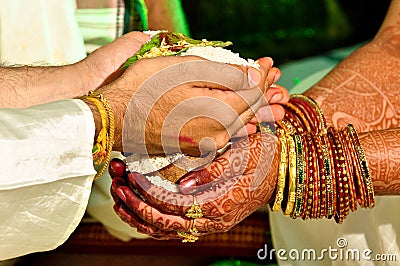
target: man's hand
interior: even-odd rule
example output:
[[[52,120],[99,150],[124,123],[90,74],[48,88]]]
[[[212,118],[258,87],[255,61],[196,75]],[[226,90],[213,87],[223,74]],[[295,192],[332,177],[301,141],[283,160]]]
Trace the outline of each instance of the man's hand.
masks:
[[[126,34],[106,45],[97,49],[86,58],[77,64],[78,71],[81,75],[81,79],[85,84],[87,90],[93,90],[109,83],[114,80],[122,74],[124,70],[121,67],[127,59],[134,55],[141,47],[144,44],[150,39],[150,36],[141,32],[131,32]]]
[[[160,154],[178,152],[196,155],[218,149],[224,146],[232,136],[254,118],[255,114],[262,107],[268,106],[269,99],[265,98],[268,89],[280,73],[277,68],[272,67],[272,60],[268,58],[263,58],[259,60],[261,67],[259,71],[253,68],[213,62],[195,57],[188,56],[182,57],[162,57],[140,60],[127,69],[121,77],[99,90],[111,104],[116,115],[116,140],[115,149],[130,152],[149,154]]]

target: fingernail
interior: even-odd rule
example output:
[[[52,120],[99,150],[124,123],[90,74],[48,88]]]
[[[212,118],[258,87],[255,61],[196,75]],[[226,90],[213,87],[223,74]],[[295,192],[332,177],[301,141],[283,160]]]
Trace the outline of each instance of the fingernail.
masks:
[[[118,188],[116,191],[116,193],[120,199],[124,202],[126,202],[126,197],[124,193],[121,188]]]
[[[129,171],[128,175],[127,175],[129,180],[133,186],[137,187],[137,183],[135,178],[133,174],[130,172]]]
[[[196,183],[195,179],[188,179],[180,183],[179,184],[179,189],[182,194],[191,194],[196,192],[197,190]]]
[[[250,87],[253,87],[259,84],[261,80],[261,73],[257,70],[253,68],[249,67],[248,70],[248,82]]]
[[[139,184],[142,189],[147,190],[151,187],[151,183],[150,182],[145,176],[141,174],[136,172],[132,172],[132,176],[133,176],[136,182],[136,184]]]
[[[196,179],[191,177],[184,177],[184,178],[180,180],[179,184],[180,186],[184,186],[186,187],[196,185],[197,183],[196,184]]]
[[[283,98],[283,94],[281,93],[276,93],[278,94],[274,94],[270,101],[270,103],[279,103]]]

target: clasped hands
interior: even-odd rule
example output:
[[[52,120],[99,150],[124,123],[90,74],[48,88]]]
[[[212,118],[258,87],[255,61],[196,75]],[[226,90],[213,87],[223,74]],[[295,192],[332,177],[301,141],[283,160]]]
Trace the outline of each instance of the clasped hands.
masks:
[[[288,100],[288,94],[286,90],[274,84],[280,76],[280,71],[273,66],[271,58],[262,58],[258,60],[261,69],[212,62],[196,57],[161,57],[152,59],[140,60],[124,71],[121,76],[110,83],[98,89],[112,105],[116,116],[116,128],[117,136],[115,149],[138,153],[159,154],[180,151],[186,154],[197,156],[202,152],[223,147],[233,136],[236,140],[229,149],[206,167],[188,174],[181,180],[180,191],[169,191],[153,184],[145,177],[138,173],[129,174],[127,178],[114,178],[111,191],[115,201],[115,211],[123,220],[143,233],[159,239],[181,238],[177,231],[192,233],[195,227],[197,236],[204,234],[227,231],[250,214],[268,202],[274,192],[277,167],[275,158],[277,148],[276,140],[272,135],[256,133],[258,123],[283,118],[284,110],[280,105]],[[202,216],[194,220],[186,215],[194,203],[201,208]],[[201,146],[203,138],[211,139],[214,146],[208,144]]]
[[[271,58],[262,58],[258,60],[260,70],[250,67],[218,63],[191,56],[180,57],[175,56],[140,60],[123,71],[119,69],[104,77],[104,85],[96,90],[108,100],[115,114],[115,125],[116,139],[114,150],[129,152],[153,154],[161,154],[180,151],[185,154],[195,156],[222,148],[230,140],[235,139],[229,149],[204,168],[189,173],[181,180],[180,191],[169,191],[152,184],[147,178],[138,173],[132,173],[126,178],[113,178],[111,192],[115,201],[114,210],[123,220],[143,233],[159,239],[182,238],[176,231],[189,233],[198,235],[227,231],[257,209],[266,204],[272,196],[275,187],[277,167],[275,159],[277,147],[276,138],[269,134],[256,133],[258,123],[283,118],[284,112],[281,104],[287,101],[289,97],[286,90],[275,84],[281,72],[273,66]],[[194,219],[187,216],[188,211],[194,204],[201,209],[202,217]]]

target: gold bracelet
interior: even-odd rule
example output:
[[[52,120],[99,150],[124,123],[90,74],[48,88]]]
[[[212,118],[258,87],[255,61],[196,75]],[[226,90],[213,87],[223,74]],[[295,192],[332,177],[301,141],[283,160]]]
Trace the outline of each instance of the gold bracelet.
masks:
[[[294,129],[293,125],[288,122],[284,120],[280,120],[282,121],[276,121],[276,124],[286,132],[284,133],[291,134],[295,134],[296,132],[295,127]]]
[[[296,166],[297,160],[296,155],[295,142],[292,136],[288,135],[285,136],[287,137],[289,152],[288,150],[289,158],[289,178],[288,197],[287,204],[285,209],[284,210],[284,215],[289,216],[292,214],[294,208],[294,204],[296,199],[296,177],[297,171]]]
[[[277,129],[277,132],[278,140],[281,146],[281,150],[279,167],[278,180],[276,192],[275,200],[272,207],[272,211],[278,211],[280,210],[284,195],[284,191],[286,179],[288,163],[288,154],[286,138],[282,129]]]
[[[102,165],[101,169],[97,173],[94,178],[95,180],[102,176],[108,167],[111,159],[111,154],[114,143],[114,115],[111,107],[108,102],[103,96],[102,94],[96,94],[90,90],[87,95],[83,96],[82,99],[85,99],[93,103],[98,109],[101,117],[102,123],[102,127],[99,133],[93,148],[93,155],[94,163],[98,165]],[[108,131],[107,128],[107,119],[108,121]]]
[[[296,192],[296,197],[294,209],[292,216],[293,219],[297,218],[300,214],[301,209],[302,211],[304,192],[304,186],[306,177],[304,149],[305,149],[302,142],[302,137],[299,135],[297,133],[294,137],[295,141],[296,153],[296,176],[297,180],[296,185],[297,183]]]

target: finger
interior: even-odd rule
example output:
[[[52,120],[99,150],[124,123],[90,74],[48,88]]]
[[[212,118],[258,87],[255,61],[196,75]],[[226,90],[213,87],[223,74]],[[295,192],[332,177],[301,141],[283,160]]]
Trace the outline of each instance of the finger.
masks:
[[[264,57],[257,60],[260,66],[260,70],[263,71],[263,69],[266,76],[267,77],[263,80],[263,84],[259,84],[259,86],[264,88],[264,92],[268,89],[270,85],[277,81],[280,77],[281,76],[281,72],[278,68],[274,67],[273,66],[273,62],[271,58],[269,57]]]
[[[266,97],[269,103],[272,104],[278,103],[281,104],[287,103],[289,101],[290,95],[287,89],[284,87],[278,84],[274,83],[275,84],[272,84],[266,94]]]
[[[170,73],[179,73],[179,75],[174,75],[174,79],[171,81],[175,82],[174,87],[180,84],[191,82],[202,82],[207,88],[209,84],[218,84],[232,91],[251,89],[264,83],[268,73],[272,66],[272,59],[267,59],[260,70],[247,66],[229,64],[210,61],[202,59],[196,56],[185,56],[183,57],[162,57],[147,59],[150,61],[145,64],[157,64],[157,70],[165,69]],[[149,65],[148,68],[154,68],[154,66]],[[157,62],[149,62],[152,60],[157,60]]]
[[[281,70],[279,68],[274,77],[274,79],[273,83],[276,83],[280,78],[282,74]]]
[[[205,190],[203,186],[218,179],[225,180],[237,175],[251,174],[256,169],[252,168],[258,161],[254,161],[252,164],[248,164],[248,158],[253,158],[258,159],[260,151],[259,146],[262,140],[260,134],[254,134],[237,141],[232,144],[230,149],[229,149],[215,160],[208,166],[197,171],[193,171],[185,175],[183,179],[179,183],[179,190],[184,194],[198,193],[196,192]]]
[[[265,86],[266,82],[272,84],[273,80],[272,82],[271,76],[275,75],[271,72],[275,72],[274,68],[271,66],[273,66],[273,62],[272,58],[268,57],[264,57],[257,60],[258,66],[259,64],[259,69],[257,70],[251,67],[247,69],[247,73],[248,79],[250,84],[253,84],[253,88],[255,85],[264,91],[269,86]]]
[[[237,132],[252,120],[261,107],[269,105],[265,98],[262,94],[254,104],[253,104],[246,110],[238,116],[232,124],[232,125],[228,126],[228,132],[229,132],[231,136],[235,135]]]
[[[117,188],[123,185],[126,185],[126,183],[124,179],[120,178],[114,178],[111,185],[110,192],[113,199],[116,204],[121,204],[122,200],[119,197],[115,192]]]
[[[247,136],[253,134],[257,132],[257,126],[254,124],[248,123],[233,136],[232,135],[233,140],[235,138],[239,138]]]
[[[271,104],[271,105],[260,108],[255,117],[254,117],[248,122],[251,124],[256,125],[262,122],[272,122],[282,120],[284,116],[285,112],[285,110],[281,104]]]
[[[269,106],[264,106],[260,108],[256,114],[256,116],[249,122],[254,124],[264,122],[274,122],[276,118],[275,119],[275,114],[273,109],[273,105],[267,105]]]
[[[272,67],[268,73],[267,77],[263,85],[264,85],[264,91],[267,91],[269,88],[275,81],[280,75],[279,76],[280,70],[278,68],[274,67]]]
[[[121,219],[129,225],[138,229],[138,232],[147,234],[152,236],[157,233],[159,236],[163,236],[162,230],[151,224],[147,222],[142,219],[125,204],[128,198],[132,198],[133,196],[133,201],[136,196],[131,190],[127,189],[127,182],[122,178],[114,178],[112,182],[111,193],[115,202],[114,206],[114,210]],[[141,199],[135,198],[139,201]]]
[[[120,219],[132,227],[137,229],[138,232],[143,233],[148,235],[158,230],[159,229],[154,226],[147,224],[134,213],[123,203],[121,204],[114,204],[113,208],[115,213],[120,217]]]
[[[163,212],[168,214],[184,216],[187,211],[192,205],[194,201],[193,196],[187,195],[183,195],[179,193],[175,193],[168,190],[164,188],[157,186],[153,184],[143,175],[139,173],[129,173],[127,182],[130,189],[132,190],[136,190],[146,201],[149,204],[156,207],[158,206],[162,206]]]
[[[193,196],[189,195],[187,197],[191,198],[192,202],[188,206],[186,204],[180,204],[176,192],[174,197],[171,193],[171,197],[175,200],[174,204],[165,203],[166,197],[162,195],[161,200],[154,195],[160,193],[163,189],[159,187],[156,187],[156,191],[145,191],[146,198],[144,200],[133,193],[129,186],[122,186],[116,192],[122,200],[135,214],[146,222],[151,223],[157,220],[162,226],[161,218],[169,219],[167,223],[177,222],[170,217],[175,217],[180,220],[178,222],[182,224],[182,220],[189,224],[191,220],[186,217],[186,215],[191,207],[192,209],[194,203]],[[232,179],[227,182],[224,180],[220,180],[206,184],[207,192],[203,195],[198,197],[204,197],[204,201],[197,199],[197,206],[202,210],[203,220],[195,220],[198,222],[203,221],[204,225],[197,228],[206,232],[211,229],[204,229],[207,228],[213,228],[212,226],[217,223],[219,218],[215,214],[215,210],[208,208],[204,208],[205,204],[212,200],[221,197],[236,182]],[[136,207],[142,204],[149,205],[145,215],[139,209],[144,207]],[[170,227],[157,227],[163,230],[170,230]],[[183,205],[183,208],[176,208],[177,204],[179,206]],[[152,218],[151,221],[142,217]],[[127,203],[129,199],[133,200],[131,203]],[[218,225],[215,230],[222,227]],[[209,186],[213,184],[217,186]],[[157,217],[157,213],[161,215]],[[212,216],[213,220],[209,220]],[[134,200],[137,203],[132,203]],[[151,212],[151,215],[147,214]]]
[[[271,106],[270,104],[271,111],[274,116],[274,121],[278,121],[283,119],[285,114],[285,110],[283,106],[279,104],[272,104]],[[265,121],[268,122],[270,121]]]
[[[163,230],[154,225],[150,224],[146,222],[141,219],[125,205],[121,205],[123,206],[115,207],[115,210],[122,220],[129,224],[131,226],[137,229],[137,232],[148,235],[155,239],[161,240],[178,239],[182,239],[182,236],[178,234],[178,231],[171,231]],[[190,228],[196,230],[196,232],[190,231],[181,231],[198,237],[206,234],[224,232],[228,230],[227,226],[222,226],[221,223],[216,223],[208,219],[197,219],[195,224],[195,228]]]
[[[120,186],[116,192],[121,198],[129,209],[134,213],[141,219],[146,222],[154,225],[158,228],[162,230],[169,231],[183,231],[187,232],[192,228],[193,224],[193,220],[185,217],[163,213],[146,202],[141,199],[132,192],[129,188],[125,186]]]
[[[177,239],[182,237],[177,234],[177,231],[185,232],[199,236],[206,234],[212,233],[225,232],[233,226],[230,224],[224,224],[222,221],[216,222],[207,218],[197,218],[196,221],[191,220],[192,223],[190,229],[186,231],[182,229],[183,230],[165,230],[159,227],[160,224],[162,224],[161,220],[164,220],[169,224],[170,220],[165,220],[170,218],[163,214],[162,219],[158,219],[156,223],[150,223],[146,221],[141,218],[132,210],[126,205],[123,203],[118,205],[116,203],[114,206],[114,211],[120,216],[123,221],[127,223],[131,226],[138,229],[136,230],[140,233],[146,234],[154,238],[161,239]],[[190,230],[194,229],[198,232],[196,233]]]
[[[126,205],[122,204],[123,205],[114,205],[114,210],[121,219],[123,221],[132,227],[137,229],[138,234],[139,233],[148,235],[156,239],[176,239],[180,238],[176,232],[164,231],[160,229],[155,226],[148,223],[139,218],[136,214],[129,209]]]

